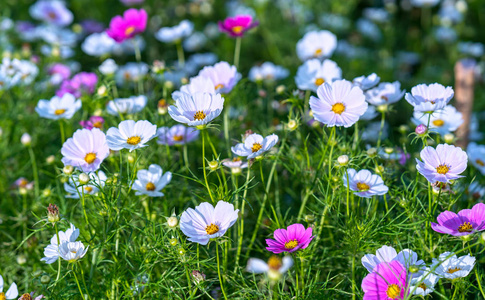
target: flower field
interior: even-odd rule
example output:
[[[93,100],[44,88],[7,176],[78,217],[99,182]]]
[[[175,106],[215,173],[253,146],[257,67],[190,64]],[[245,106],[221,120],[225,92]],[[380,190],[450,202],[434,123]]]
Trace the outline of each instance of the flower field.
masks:
[[[0,300],[65,299],[348,299],[382,300],[395,299],[485,299],[485,140],[484,46],[485,4],[480,0],[384,0],[380,1],[202,0],[183,1],[125,0],[5,0],[0,3],[0,237]]]

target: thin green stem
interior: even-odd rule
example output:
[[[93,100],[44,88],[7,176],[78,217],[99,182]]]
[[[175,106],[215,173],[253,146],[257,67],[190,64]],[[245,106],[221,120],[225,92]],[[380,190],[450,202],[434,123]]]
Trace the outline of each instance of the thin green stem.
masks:
[[[227,300],[227,296],[223,285],[223,282],[220,270],[220,266],[219,249],[219,245],[216,244],[216,248],[217,266],[218,276],[221,288],[224,298],[225,299]]]
[[[177,41],[179,42],[176,42],[177,54],[178,59],[179,67],[184,67],[185,63],[185,60],[183,47],[181,41]]]
[[[234,55],[234,65],[235,65],[237,69],[239,65],[240,54],[241,44],[241,37],[237,37],[236,40]]]
[[[33,175],[34,181],[34,193],[36,198],[40,197],[39,196],[39,181],[37,165],[34,151],[33,150],[31,145],[29,145],[28,148],[30,158],[32,166]]]
[[[61,119],[59,119],[60,132],[61,136],[61,140],[64,145],[65,139],[65,133],[63,124],[63,120]]]
[[[380,147],[382,135],[385,123],[385,112],[384,110],[381,114],[381,120],[380,129],[378,137],[377,145],[377,149],[381,148]]]
[[[205,149],[205,141],[207,133],[206,130],[203,130],[202,132],[203,136],[202,141],[202,152],[203,168],[203,172],[205,184],[208,192],[211,199],[212,203],[215,203],[208,181],[207,176],[206,166]]]

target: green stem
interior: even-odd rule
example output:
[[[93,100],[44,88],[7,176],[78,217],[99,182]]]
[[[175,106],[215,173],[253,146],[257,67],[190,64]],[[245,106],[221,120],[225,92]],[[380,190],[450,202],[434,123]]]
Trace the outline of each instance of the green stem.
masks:
[[[218,276],[221,288],[224,298],[225,299],[227,300],[227,296],[223,286],[223,283],[220,270],[220,264],[219,251],[219,247],[216,243],[216,248],[217,266]]]
[[[248,184],[250,176],[250,169],[248,165],[248,168],[245,185],[245,189],[242,198],[241,211],[241,215],[239,227],[239,238],[237,251],[236,258],[236,267],[239,266],[239,262],[240,256],[242,250],[242,246],[244,231],[244,214],[246,199],[246,197],[248,189]]]
[[[39,196],[39,182],[38,171],[36,161],[35,154],[33,150],[31,145],[29,145],[28,148],[30,158],[32,166],[33,175],[34,179],[34,187],[35,197],[38,198]]]
[[[234,56],[234,65],[235,65],[237,69],[239,65],[240,54],[241,44],[241,37],[237,37],[236,40]]]
[[[385,122],[385,112],[384,110],[381,114],[381,122],[379,134],[377,144],[377,149],[379,149],[381,142],[382,135]]]
[[[184,67],[185,63],[184,51],[182,45],[181,41],[177,41],[179,42],[176,42],[177,54],[178,59],[179,67]]]
[[[58,258],[58,269],[56,279],[56,284],[60,277],[61,265],[61,260],[62,259]],[[58,228],[57,221],[55,224],[56,235],[57,237],[57,241],[58,249],[60,245],[60,241]]]
[[[206,134],[208,134],[204,129],[202,132],[203,136],[202,141],[202,152],[203,168],[203,172],[205,184],[212,202],[213,203],[215,203],[210,187],[208,183],[207,176],[206,167],[205,148],[205,142]]]
[[[347,217],[350,218],[350,184],[348,172],[348,170],[346,167],[345,171],[347,183],[346,199],[347,205]]]
[[[332,162],[333,151],[335,144],[333,140],[335,138],[335,134],[336,128],[335,125],[332,129],[329,141],[330,145],[331,144],[330,148],[329,159],[328,164],[329,164],[328,168],[329,176],[331,176]]]
[[[65,139],[65,133],[63,124],[63,120],[61,119],[59,119],[60,132],[61,136],[61,140],[64,145]]]

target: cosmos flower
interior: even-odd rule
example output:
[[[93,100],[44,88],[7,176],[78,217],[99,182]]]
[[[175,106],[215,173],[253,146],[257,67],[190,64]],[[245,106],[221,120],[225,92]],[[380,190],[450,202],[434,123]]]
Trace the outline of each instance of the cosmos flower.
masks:
[[[137,178],[133,185],[133,190],[135,190],[137,195],[147,195],[151,197],[162,197],[165,195],[160,191],[171,181],[172,175],[171,171],[164,174],[162,169],[159,165],[153,164],[149,166],[148,170],[139,170],[137,173]]]
[[[254,21],[251,15],[238,15],[234,17],[228,17],[223,21],[219,21],[218,26],[220,31],[225,33],[229,36],[234,38],[237,37],[241,37],[249,30],[255,27],[259,24],[257,21]]]
[[[60,97],[67,93],[74,95],[74,97],[79,98],[84,94],[82,93],[91,94],[94,92],[98,79],[96,73],[81,72],[74,76],[69,80],[64,81],[61,85],[59,89],[55,94]]]
[[[447,104],[442,110],[436,111],[431,114],[425,114],[421,112],[414,112],[414,116],[413,121],[416,125],[421,125],[419,124],[427,125],[429,119],[429,129],[443,136],[446,134],[453,132],[459,128],[464,121],[461,112],[457,111],[453,106]]]
[[[33,292],[29,293],[31,294],[26,293],[21,296],[18,300],[40,300],[44,298],[46,298],[42,295],[40,295],[34,298],[35,293]]]
[[[349,185],[350,190],[354,191],[354,194],[361,197],[370,198],[376,195],[385,195],[388,191],[388,187],[384,183],[382,179],[379,175],[372,174],[369,170],[361,170],[358,172],[354,169],[348,169]],[[343,180],[344,186],[347,187],[347,175],[343,174]]]
[[[393,247],[388,246],[384,245],[376,251],[375,255],[371,254],[367,254],[363,256],[361,260],[363,265],[369,272],[373,272],[377,266],[381,263],[388,263],[394,261],[399,261],[406,270],[413,276],[410,277],[417,277],[423,274],[426,267],[424,260],[418,260],[417,254],[413,251],[408,249],[404,249],[398,253]],[[413,272],[409,271],[413,269]]]
[[[59,237],[59,243],[58,245],[57,234],[54,234],[50,241],[49,245],[45,247],[44,252],[44,257],[40,260],[48,264],[54,263],[59,257],[59,245],[65,242],[75,242],[79,236],[80,232],[73,224],[70,224],[70,228],[65,231],[58,231]]]
[[[54,85],[57,85],[66,80],[71,76],[71,70],[69,66],[60,63],[56,63],[54,64],[49,66],[47,71],[50,76],[49,82]]]
[[[85,38],[82,44],[81,43],[81,48],[83,52],[91,56],[101,57],[112,53],[114,47],[117,42],[110,37],[106,32],[101,32],[99,33],[93,33]]]
[[[67,93],[62,96],[63,97],[55,96],[48,100],[39,100],[39,101],[35,109],[36,111],[41,117],[54,120],[65,119],[71,119],[76,112],[81,108],[82,104],[81,100],[75,98],[72,94]]]
[[[211,79],[209,77],[201,76],[200,75],[191,78],[189,83],[185,85],[181,86],[180,91],[176,91],[172,93],[172,98],[175,99],[181,96],[180,93],[182,92],[187,94],[204,93],[216,94],[215,86]]]
[[[436,5],[441,1],[439,0],[411,0],[410,2],[412,6],[417,7],[432,7]]]
[[[100,130],[94,127],[92,130],[82,129],[77,130],[73,135],[73,137],[68,139],[62,146],[61,153],[63,156],[62,161],[66,167],[67,164],[78,168],[85,172],[92,172],[98,170],[102,162],[109,154],[109,149],[106,140],[106,135]]]
[[[454,96],[454,92],[452,87],[446,87],[446,89],[443,85],[436,83],[428,85],[424,84],[420,84],[416,86],[411,89],[411,93],[406,93],[405,98],[414,108],[415,112],[429,113],[438,110],[443,109]]]
[[[183,41],[183,49],[187,51],[194,52],[199,50],[203,47],[204,47],[208,40],[204,33],[200,32],[194,32]]]
[[[393,148],[386,148],[382,149],[379,149],[378,154],[381,158],[392,161],[398,161],[400,165],[404,166],[410,157],[410,153],[406,153],[400,148],[395,149]]]
[[[257,274],[265,273],[270,279],[275,280],[280,279],[282,275],[292,267],[294,262],[291,256],[286,256],[282,259],[276,255],[272,255],[268,260],[268,263],[262,260],[257,258],[250,258],[247,263],[246,271]]]
[[[143,63],[138,63],[130,62],[123,66],[119,67],[115,75],[117,85],[122,86],[128,83],[132,83],[137,82],[143,79],[148,72],[149,69],[147,64]]]
[[[237,68],[224,61],[217,63],[213,66],[206,66],[200,71],[198,75],[206,77],[211,79],[213,83],[216,92],[225,94],[230,92],[238,82],[241,78],[241,74],[237,72]]]
[[[4,286],[4,281],[2,276],[0,274],[0,299],[15,299],[18,295],[18,291],[17,286],[15,282],[13,282],[7,291],[8,292],[3,292]]]
[[[199,130],[182,125],[178,124],[171,127],[162,127],[157,130],[158,142],[159,144],[172,146],[175,145],[183,145],[189,143],[198,139],[200,133]]]
[[[89,247],[85,248],[83,243],[81,242],[70,242],[66,241],[62,243],[61,244],[59,248],[59,256],[70,263],[72,263],[76,262],[80,259],[86,254]]]
[[[446,144],[439,144],[435,149],[430,146],[425,147],[420,153],[420,156],[422,160],[416,159],[417,164],[416,167],[420,174],[424,176],[430,183],[434,183],[437,181],[445,183],[450,183],[448,182],[465,176],[458,175],[466,170],[468,160],[467,155],[461,148]]]
[[[385,82],[381,83],[376,87],[369,90],[365,93],[366,97],[366,101],[371,104],[376,106],[383,105],[391,104],[396,102],[400,100],[403,96],[405,92],[404,90],[400,90],[400,82],[396,81],[392,83]]]
[[[475,181],[471,183],[470,184],[466,190],[466,194],[470,195],[474,200],[477,200],[484,196],[485,196],[485,187],[481,185],[476,181]]]
[[[32,190],[34,186],[34,181],[30,182],[25,178],[24,177],[20,177],[14,182],[14,186],[18,188],[24,188],[28,190]]]
[[[485,175],[485,146],[483,145],[479,145],[474,142],[473,142],[468,145],[467,149],[467,153],[469,157],[470,161],[470,163],[474,166],[484,175]]]
[[[221,200],[217,204],[215,208],[209,202],[204,202],[194,208],[196,209],[189,208],[183,212],[180,221],[180,228],[184,234],[188,237],[188,240],[206,246],[209,240],[223,236],[226,232],[237,220],[239,209],[234,210],[234,206],[231,204]]]
[[[99,116],[92,116],[87,120],[83,120],[78,123],[84,128],[90,130],[94,128],[102,129],[100,128],[102,128],[105,121],[103,117]]]
[[[458,214],[450,211],[446,211],[439,214],[437,218],[438,223],[431,222],[432,229],[439,233],[448,234],[455,236],[462,236],[485,230],[485,204],[481,203],[473,205],[472,209],[464,209],[458,212]]]
[[[316,92],[319,86],[326,82],[330,83],[336,80],[341,79],[342,75],[342,71],[334,61],[328,59],[321,61],[318,59],[309,59],[302,64],[298,69],[296,74],[295,81],[299,89],[304,90],[310,90]]]
[[[182,20],[178,25],[171,27],[164,27],[159,30],[155,35],[155,36],[159,41],[167,43],[176,43],[192,34],[194,26],[194,24],[187,20]]]
[[[103,171],[100,170],[96,172],[91,172],[87,175],[90,177],[90,182],[84,185],[80,184],[79,179],[79,175],[73,175],[70,177],[68,182],[64,183],[64,188],[67,194],[65,198],[71,198],[78,199],[83,195],[94,195],[99,192],[99,189],[103,187],[107,179],[107,177]]]
[[[132,96],[128,98],[119,98],[109,101],[106,108],[107,113],[111,115],[117,116],[120,114],[134,114],[139,112],[145,108],[147,101],[147,97],[143,95],[137,96]]]
[[[287,227],[287,229],[278,229],[274,231],[274,239],[266,239],[267,246],[266,250],[270,251],[276,254],[283,252],[291,253],[299,250],[307,248],[314,237],[312,234],[312,227],[305,229],[304,225],[296,223],[298,224],[293,224]]]
[[[118,69],[118,65],[116,63],[113,59],[109,58],[109,59],[104,60],[102,64],[98,68],[100,72],[104,75],[111,75],[115,73]]]
[[[359,86],[363,91],[366,91],[374,87],[379,83],[380,79],[380,77],[375,73],[373,73],[367,76],[363,75],[364,76],[357,77],[352,80],[352,84],[355,85]]]
[[[118,128],[114,127],[110,128],[107,133],[106,138],[107,143],[110,149],[115,151],[123,149],[127,149],[131,152],[134,150],[148,146],[145,144],[156,136],[157,127],[149,122],[150,121],[142,120],[136,122],[132,120],[126,120],[121,122],[120,121]]]
[[[72,23],[73,19],[73,15],[71,11],[65,7],[65,1],[53,0],[40,0],[35,3],[29,8],[29,12],[32,18],[51,24],[58,26],[66,26]]]
[[[232,159],[226,159],[222,161],[222,164],[226,167],[230,168],[232,174],[237,175],[241,173],[243,169],[248,167],[248,162],[244,162],[238,157],[236,157]]]
[[[276,65],[271,62],[265,62],[259,66],[253,66],[250,70],[248,76],[251,81],[256,82],[262,81],[267,82],[272,82],[286,78],[289,74],[289,72],[286,68]]]
[[[124,12],[123,16],[115,16],[110,22],[110,27],[106,31],[107,34],[118,43],[121,43],[126,40],[134,37],[138,34],[144,32],[146,28],[148,16],[144,9],[139,10],[131,8]]]
[[[337,39],[335,35],[329,31],[325,30],[319,31],[311,31],[306,33],[303,38],[299,40],[296,46],[297,54],[301,61],[307,60],[311,58],[327,58],[331,56],[335,50],[337,46]]]
[[[240,143],[232,147],[231,146],[231,150],[235,155],[247,157],[247,159],[252,159],[257,157],[270,150],[278,141],[278,135],[272,134],[264,138],[261,135],[253,133],[246,137],[243,143]]]
[[[313,112],[314,118],[320,122],[325,124],[330,127],[339,126],[350,127],[366,112],[368,105],[362,90],[358,87],[352,86],[351,82],[344,80],[337,80],[330,84],[326,82],[317,89],[318,98],[311,95],[310,102],[310,106]]]
[[[193,95],[181,92],[176,94],[174,100],[176,101],[175,105],[171,105],[168,110],[169,114],[175,121],[186,124],[190,126],[202,126],[207,124],[221,114],[223,108],[224,100],[220,94],[198,93],[193,94]]]
[[[390,263],[384,262],[376,266],[375,270],[364,278],[362,282],[362,288],[365,294],[364,295],[363,300],[386,299],[403,299],[406,297],[407,281],[407,272],[403,265],[398,261],[391,261]]]
[[[431,269],[435,269],[435,274],[443,278],[452,280],[458,278],[466,277],[472,270],[475,264],[476,258],[469,255],[458,257],[454,254],[450,252],[446,252],[439,255],[438,259],[433,258]]]
[[[412,291],[414,290],[413,295],[419,295],[424,296],[429,294],[433,292],[434,290],[435,285],[438,283],[439,277],[432,273],[430,269],[428,267],[423,273],[422,275],[411,279],[410,284],[409,290]]]

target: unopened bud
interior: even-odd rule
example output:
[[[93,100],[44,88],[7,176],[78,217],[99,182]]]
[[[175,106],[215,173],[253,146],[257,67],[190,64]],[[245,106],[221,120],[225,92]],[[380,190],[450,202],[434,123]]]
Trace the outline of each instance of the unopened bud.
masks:
[[[286,89],[287,88],[283,85],[280,85],[276,87],[276,93],[280,95],[284,93]]]
[[[376,110],[379,112],[383,113],[388,111],[388,105],[384,104],[385,105],[381,105],[377,106]]]
[[[297,121],[292,119],[292,120],[289,121],[287,125],[287,128],[292,131],[296,129],[298,127],[298,123]]]
[[[51,155],[46,158],[46,163],[49,164],[49,165],[54,163],[55,161],[55,156],[53,155]]]
[[[392,154],[394,151],[394,149],[390,147],[386,147],[385,149],[384,147],[384,152],[387,154]]]
[[[231,168],[231,173],[236,176],[241,174],[242,173],[242,169],[239,167],[233,167],[235,168]]]
[[[167,225],[171,228],[175,228],[178,224],[178,218],[174,216],[170,216],[172,217],[167,218]]]
[[[307,214],[309,215],[305,215],[305,221],[308,223],[313,223],[315,220],[315,216],[312,214]]]
[[[425,134],[427,131],[427,127],[423,124],[421,124],[416,127],[415,132],[416,134],[421,135]]]
[[[380,165],[379,165],[375,168],[375,172],[378,174],[382,174],[384,171],[384,166]]]
[[[27,195],[28,191],[25,187],[19,187],[19,193],[22,195]]]
[[[445,143],[450,144],[452,144],[454,142],[455,138],[454,134],[450,133],[444,135],[444,139]]]
[[[133,155],[129,155],[128,154],[127,159],[130,164],[133,164],[135,161],[135,157]]]
[[[59,221],[60,219],[59,211],[57,206],[53,204],[49,204],[48,208],[47,209],[47,218],[49,222],[54,224],[55,223]]]
[[[17,258],[17,263],[20,265],[22,265],[26,263],[27,261],[27,259],[25,255],[21,254],[22,255],[18,255]]]
[[[46,275],[44,275],[40,278],[42,279],[40,280],[42,284],[48,284],[51,280],[50,276]]]
[[[409,126],[405,125],[400,125],[399,128],[399,132],[402,134],[406,134],[409,130]]]
[[[48,197],[50,196],[52,192],[51,193],[51,189],[47,188],[43,190],[42,193],[43,197]]]
[[[165,81],[164,86],[165,88],[170,90],[173,89],[174,85],[172,81]]]
[[[89,175],[85,173],[81,173],[78,177],[79,183],[83,185],[88,183],[90,180],[90,179]]]
[[[349,161],[349,157],[346,155],[342,155],[337,158],[338,163],[342,166],[346,166],[347,165]]]
[[[214,171],[217,170],[218,166],[219,168],[219,163],[216,161],[214,160],[208,163],[210,170]]]
[[[178,244],[178,240],[175,238],[171,238],[169,241],[169,242],[172,246],[176,246]]]
[[[419,267],[415,266],[417,265],[413,265],[409,267],[409,271],[412,273],[416,273],[420,270]]]
[[[30,146],[31,144],[31,137],[28,133],[24,133],[21,137],[20,142],[21,140],[21,143],[25,146]]]
[[[207,276],[203,273],[197,270],[193,270],[191,275],[195,283],[197,284],[201,282],[205,281],[206,277]]]
[[[181,83],[184,85],[188,83],[189,82],[187,78],[183,77],[182,79],[181,77]]]
[[[373,147],[371,149],[370,147],[367,151],[367,155],[371,157],[373,157],[377,155],[377,149]]]
[[[97,90],[97,94],[102,97],[106,96],[107,94],[107,87],[105,85],[101,85]]]
[[[72,174],[74,170],[73,166],[69,165],[66,165],[63,169],[63,173],[66,175],[70,175]]]

